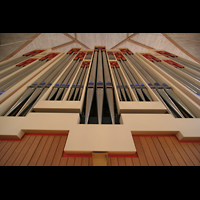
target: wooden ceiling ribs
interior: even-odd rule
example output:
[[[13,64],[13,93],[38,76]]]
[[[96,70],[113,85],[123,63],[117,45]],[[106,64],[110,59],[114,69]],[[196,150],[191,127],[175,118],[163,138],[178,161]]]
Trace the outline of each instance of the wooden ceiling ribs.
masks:
[[[127,32],[126,38],[111,48],[111,49],[115,49],[116,48],[127,41],[129,42],[137,45],[147,49],[154,49],[154,48],[143,43],[136,41],[132,39],[130,38],[132,38],[138,34],[140,33],[134,33],[131,35],[128,33]],[[54,50],[71,44],[76,43],[77,43],[85,48],[89,49],[89,47],[83,43],[78,40],[77,37],[77,33],[74,33],[74,37],[67,33],[62,33],[65,35],[69,38],[73,40],[59,45],[58,46],[50,47]],[[161,33],[165,38],[177,47],[177,48],[188,56],[195,61],[199,63],[200,63],[200,60],[195,57],[192,55],[179,45],[165,33]],[[42,33],[37,33],[29,40],[19,48],[11,54],[2,60],[3,61],[4,61],[12,57],[29,44],[41,34]]]
[[[26,46],[37,37],[42,33],[38,33],[36,34],[29,40],[19,48],[11,54],[2,60],[3,61],[4,61],[12,57],[13,56]]]
[[[195,57],[192,55],[179,45],[173,40],[165,33],[162,33],[163,37],[164,36],[173,44],[183,52],[191,58],[197,62],[200,63],[200,60]]]
[[[77,34],[75,32],[75,38],[71,36],[67,33],[62,33],[64,34],[75,41],[76,42],[86,48],[89,49],[89,47],[88,47],[84,44],[78,40],[77,39]]]
[[[75,40],[68,42],[61,45],[56,46],[51,49],[53,50],[66,46],[76,42]]]
[[[129,37],[127,33],[127,35],[128,37],[117,44],[110,49],[113,49],[125,42],[131,38],[137,35],[138,34],[140,33],[135,33],[133,34],[130,36]]]
[[[129,39],[128,40],[128,41],[140,46],[141,46],[148,49],[154,49],[154,48],[149,46],[136,41]]]

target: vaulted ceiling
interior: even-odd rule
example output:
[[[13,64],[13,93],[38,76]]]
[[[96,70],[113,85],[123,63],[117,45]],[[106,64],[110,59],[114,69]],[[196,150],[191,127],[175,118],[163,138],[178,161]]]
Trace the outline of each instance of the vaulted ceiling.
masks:
[[[93,49],[95,45],[105,45],[107,49],[114,49],[124,47],[128,48],[134,52],[148,52],[149,49],[162,49],[166,50],[190,60],[200,63],[200,34],[198,33],[133,33],[0,33],[0,61],[22,54],[35,49],[42,48],[50,48],[55,51],[67,51],[73,47],[77,47]]]

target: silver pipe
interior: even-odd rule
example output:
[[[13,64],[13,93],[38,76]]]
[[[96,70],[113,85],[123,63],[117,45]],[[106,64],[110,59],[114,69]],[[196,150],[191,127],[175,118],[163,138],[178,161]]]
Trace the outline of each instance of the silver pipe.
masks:
[[[104,73],[105,87],[106,95],[109,109],[111,118],[112,124],[115,124],[114,111],[114,103],[113,90],[113,86],[111,80],[110,73],[109,75],[109,70],[107,62],[106,55],[105,51],[103,51],[103,65]]]
[[[90,111],[91,110],[92,102],[94,94],[95,80],[96,73],[97,63],[97,51],[95,51],[93,61],[89,79],[87,89],[86,103],[85,116],[85,124],[88,124]]]
[[[196,71],[200,72],[200,66],[198,64],[194,65],[196,64],[192,64],[186,61],[179,57],[173,57],[175,58],[170,58],[190,68]]]
[[[178,75],[173,72],[167,68],[164,64],[160,63],[156,63],[157,67],[158,66],[170,75],[178,80],[178,81],[191,90],[196,93],[200,93],[200,87],[195,83],[185,77],[184,78],[180,75]]]
[[[9,61],[5,63],[0,64],[0,71],[4,70],[4,69],[17,64],[25,60],[31,56],[21,56],[21,57],[14,59],[11,61]]]
[[[7,79],[0,84],[1,86],[0,91],[6,91],[12,87],[12,86],[16,84],[23,79],[28,75],[30,74],[37,69],[42,65],[44,64],[42,63],[37,63],[37,65],[35,65],[28,69],[23,71],[24,72],[19,72],[14,76],[16,77],[11,77]]]
[[[103,123],[102,122],[103,103],[104,95],[104,87],[103,72],[102,61],[102,57],[101,50],[99,50],[98,59],[97,77],[96,82],[96,93],[97,107],[98,123],[99,124]]]

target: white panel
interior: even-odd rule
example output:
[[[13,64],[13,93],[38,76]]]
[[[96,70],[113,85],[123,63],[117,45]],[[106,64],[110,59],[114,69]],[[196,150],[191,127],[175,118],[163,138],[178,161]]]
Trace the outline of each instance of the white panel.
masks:
[[[116,47],[117,48],[129,48],[133,53],[138,52],[148,52],[148,49],[138,45],[134,44],[130,42],[127,41]]]
[[[127,35],[127,33],[81,33],[77,34],[77,39],[84,44],[90,48],[94,48],[94,46],[103,45],[105,45],[107,49],[109,49],[116,45],[118,43],[125,39]]]
[[[72,48],[85,48],[81,46],[81,45],[77,43],[73,43],[71,44],[66,46],[53,50],[54,51],[62,51],[67,52]]]
[[[51,48],[62,44],[68,42],[72,41],[72,39],[71,39],[62,33],[42,33],[37,37],[30,43],[22,49],[16,54],[14,56],[20,55],[28,52],[39,48],[43,49],[44,48]]]

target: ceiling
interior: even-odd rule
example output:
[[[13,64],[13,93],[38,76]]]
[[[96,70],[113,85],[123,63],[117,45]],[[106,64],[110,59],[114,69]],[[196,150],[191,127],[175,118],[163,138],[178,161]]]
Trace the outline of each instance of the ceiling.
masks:
[[[55,51],[67,51],[73,47],[89,48],[93,49],[95,45],[105,45],[107,49],[113,49],[122,47],[126,47],[135,52],[148,52],[148,50],[153,48],[158,49],[164,49],[178,55],[197,62],[200,62],[200,33],[0,33],[0,61],[7,59],[11,57],[16,56],[34,49],[41,48],[51,48]]]

